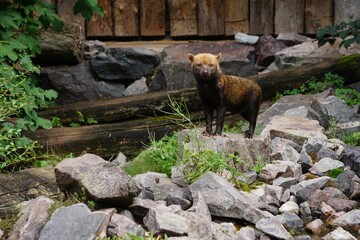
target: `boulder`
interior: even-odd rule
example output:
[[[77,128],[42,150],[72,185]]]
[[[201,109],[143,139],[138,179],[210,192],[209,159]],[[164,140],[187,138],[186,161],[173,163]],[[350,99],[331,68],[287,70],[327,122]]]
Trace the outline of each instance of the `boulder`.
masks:
[[[278,41],[269,34],[267,34],[260,37],[257,46],[257,57],[256,64],[260,66],[267,67],[275,60],[275,53],[287,47],[286,46],[285,44],[279,41]]]
[[[345,240],[354,240],[358,239],[356,238],[351,234],[342,228],[340,226],[333,231],[325,235],[322,239],[325,240],[336,240],[340,239]]]
[[[134,198],[140,193],[140,189],[133,179],[128,175],[119,167],[115,164],[108,162],[97,156],[92,154],[86,154],[76,158],[66,158],[56,166],[55,170],[56,180],[61,191],[80,191],[83,187],[91,199],[101,202],[107,202],[119,206],[129,206]]]
[[[259,37],[257,36],[252,36],[244,33],[238,32],[237,34],[236,32],[234,39],[235,37],[235,41],[239,43],[250,44],[252,45],[257,43],[259,39]]]
[[[40,237],[40,233],[44,227],[48,220],[49,216],[48,211],[53,204],[55,202],[49,198],[41,196],[29,201],[25,203],[21,211],[18,215],[20,216],[12,228],[10,235],[7,239],[10,240],[20,240],[37,239]]]
[[[82,203],[79,203],[68,207],[61,207],[56,210],[55,211],[41,232],[39,240],[61,240],[78,239],[80,235],[82,240],[89,239],[87,240],[95,239],[103,226],[103,223],[106,219],[106,213],[96,212],[92,213],[86,205]]]
[[[291,236],[290,234],[281,223],[280,221],[275,218],[264,218],[260,220],[255,225],[257,229],[267,234],[268,235],[277,239],[289,240],[293,238]]]
[[[314,164],[309,170],[310,173],[317,175],[327,175],[329,172],[330,171],[337,168],[343,168],[344,166],[344,164],[340,161],[326,157],[324,158]]]
[[[109,236],[113,236],[124,237],[128,234],[145,237],[145,232],[143,228],[138,224],[128,217],[124,215],[119,214],[115,214],[111,216],[111,220],[108,226],[107,232]]]
[[[80,101],[86,101],[98,99],[120,97],[124,95],[125,85],[122,83],[113,82],[109,83],[103,81],[99,81],[93,76],[88,60],[77,65],[68,67],[46,67],[41,70],[40,86],[46,89],[53,89],[58,92],[58,96],[56,100],[56,104],[63,105]]]
[[[293,195],[298,199],[299,203],[306,201],[315,190],[324,188],[326,185],[331,179],[330,177],[326,176],[316,178],[302,181],[295,185],[291,186],[290,190],[291,190],[292,195]]]
[[[352,147],[348,146],[345,150],[342,157],[341,157],[340,161],[344,163],[346,167],[347,166],[350,167],[351,170],[359,177],[360,177],[360,147]]]
[[[276,37],[276,41],[277,40],[284,43],[285,45],[289,47],[300,44],[305,42],[309,42],[313,41],[313,39],[299,34],[297,33],[278,33],[280,34]]]
[[[201,42],[188,44],[178,44],[170,46],[164,49],[162,53],[162,60],[152,80],[149,84],[150,91],[169,90],[174,90],[195,87],[196,85],[195,79],[192,72],[190,61],[188,58],[188,53],[196,54],[201,53],[211,53],[215,54],[222,53],[221,60],[221,68],[223,73],[231,75],[235,75],[244,77],[258,74],[254,64],[255,58],[255,47],[248,45],[225,41],[223,42],[213,42],[209,43],[205,42]]]
[[[190,185],[189,188],[193,196],[200,192],[204,197],[209,208],[211,215],[221,217],[226,217],[245,220],[254,223],[265,217],[272,216],[269,213],[262,211],[252,204],[252,200],[247,197],[247,195],[236,189],[228,182],[224,179],[212,172],[208,172],[201,177],[201,178]]]
[[[144,77],[140,78],[142,79],[137,80],[132,83],[126,88],[124,92],[124,96],[128,96],[135,95],[144,94],[148,92],[148,87],[146,82],[146,78]]]
[[[346,229],[355,230],[359,230],[360,228],[360,209],[354,209],[342,215],[333,221],[333,224],[341,227]]]

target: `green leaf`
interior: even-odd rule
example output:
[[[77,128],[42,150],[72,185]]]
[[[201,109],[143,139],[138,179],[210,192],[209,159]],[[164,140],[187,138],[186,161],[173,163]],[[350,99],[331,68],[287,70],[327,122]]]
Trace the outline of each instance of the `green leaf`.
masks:
[[[50,100],[56,99],[58,97],[58,93],[54,90],[46,90],[44,93],[45,97]]]
[[[55,19],[52,23],[53,26],[55,31],[59,31],[57,32],[61,31],[64,25],[63,22],[57,19]]]
[[[84,18],[85,20],[89,21],[94,13],[94,12],[98,14],[98,15],[102,17],[104,13],[102,8],[98,5],[98,1],[96,0],[77,0],[77,1],[74,6],[73,11],[74,15],[76,15],[80,13]]]
[[[48,16],[44,15],[42,15],[38,18],[42,25],[42,27],[46,29],[50,27],[51,21]]]

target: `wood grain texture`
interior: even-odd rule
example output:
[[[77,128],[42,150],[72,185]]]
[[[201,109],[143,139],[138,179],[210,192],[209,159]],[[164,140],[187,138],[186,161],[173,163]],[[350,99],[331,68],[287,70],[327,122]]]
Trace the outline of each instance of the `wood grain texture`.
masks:
[[[284,33],[304,33],[304,18],[305,0],[275,0],[275,18],[274,22],[275,34]]]
[[[114,28],[114,36],[124,37],[139,36],[139,4],[137,0],[115,0],[113,3]]]
[[[198,31],[197,26],[197,0],[168,0],[169,11],[170,15],[170,32],[171,36],[186,36],[197,35]]]
[[[334,5],[333,0],[325,0],[321,1],[315,0],[306,0],[305,11],[305,33],[310,34],[311,34],[315,33],[317,29],[332,25],[334,20],[333,7]]]
[[[225,35],[234,35],[238,32],[248,33],[249,31],[249,0],[224,0],[224,8],[225,14],[224,12],[225,22]]]
[[[143,36],[164,36],[166,28],[165,27],[165,0],[140,0],[140,35]]]
[[[90,21],[89,20],[86,24],[86,28],[87,36],[91,37],[98,36],[113,36],[114,34],[113,27],[114,27],[111,0],[99,0],[98,3],[103,9],[104,11],[104,16],[100,17],[96,14],[94,14]]]
[[[354,21],[358,19],[360,19],[360,0],[334,0],[334,24],[338,24],[342,22],[347,22]]]
[[[275,0],[250,0],[250,34],[273,34],[274,32],[274,4]]]
[[[224,0],[198,0],[198,36],[209,36],[224,35],[225,31],[224,16]]]

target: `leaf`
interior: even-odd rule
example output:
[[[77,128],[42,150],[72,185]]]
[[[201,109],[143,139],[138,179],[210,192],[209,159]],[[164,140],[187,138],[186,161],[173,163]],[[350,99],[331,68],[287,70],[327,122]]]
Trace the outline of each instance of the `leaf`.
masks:
[[[55,19],[52,23],[53,26],[55,31],[59,31],[57,32],[61,31],[64,25],[63,22],[58,19]]]
[[[46,129],[50,129],[52,128],[52,124],[50,120],[39,117],[38,117],[34,120],[36,120],[37,127],[38,126],[42,127]]]
[[[84,18],[86,21],[90,21],[91,18],[95,11],[98,15],[102,17],[104,13],[102,8],[98,5],[98,1],[96,0],[77,0],[73,8],[73,12],[75,16],[76,15],[80,13]]]
[[[50,100],[56,99],[58,97],[58,93],[54,90],[46,90],[44,93],[45,97]]]
[[[43,28],[46,29],[50,27],[51,21],[47,15],[42,15],[38,18],[41,23]]]

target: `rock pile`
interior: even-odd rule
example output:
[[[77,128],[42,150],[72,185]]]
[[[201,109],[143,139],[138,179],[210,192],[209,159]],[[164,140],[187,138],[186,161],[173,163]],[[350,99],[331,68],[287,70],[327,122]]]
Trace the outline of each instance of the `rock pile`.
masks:
[[[263,161],[267,163],[262,168],[258,175],[250,170],[248,164],[240,169],[246,177],[241,180],[249,184],[257,179],[265,183],[250,192],[240,191],[225,179],[217,174],[209,172],[193,183],[189,185],[177,175],[170,178],[163,174],[150,172],[130,177],[116,163],[108,162],[95,155],[87,154],[77,158],[69,158],[58,164],[55,170],[57,182],[62,191],[79,190],[85,189],[90,199],[95,201],[105,208],[92,212],[85,204],[81,203],[59,208],[50,216],[47,211],[54,201],[42,196],[25,203],[18,220],[12,230],[9,240],[16,239],[88,239],[105,238],[109,236],[124,236],[128,234],[143,236],[148,232],[158,235],[166,235],[171,239],[247,239],[252,240],[263,239],[294,239],[298,240],[317,239],[331,240],[344,239],[360,239],[360,148],[348,146],[339,140],[329,138],[323,133],[330,128],[326,119],[336,119],[338,129],[345,132],[360,131],[359,115],[356,109],[345,106],[341,100],[331,95],[331,90],[315,96],[289,96],[281,99],[258,118],[264,126],[261,134],[253,140],[245,140],[241,137],[226,133],[224,137],[205,137],[199,134],[207,147],[216,151],[233,151],[243,145],[239,153],[247,152],[243,157],[254,164],[254,152],[266,149],[267,153]],[[299,98],[301,103],[296,106],[287,103]],[[254,151],[254,147],[262,144],[267,146]],[[329,174],[340,170],[338,177]]]

